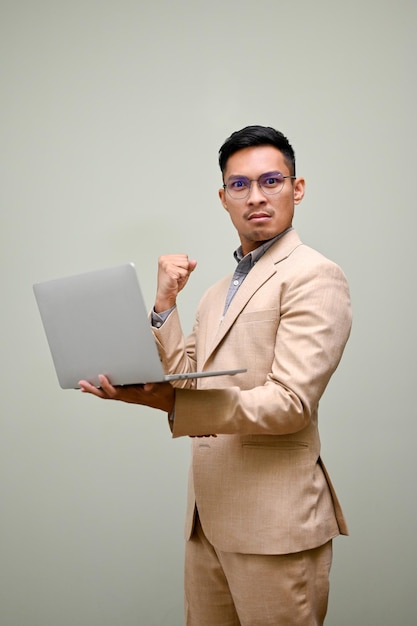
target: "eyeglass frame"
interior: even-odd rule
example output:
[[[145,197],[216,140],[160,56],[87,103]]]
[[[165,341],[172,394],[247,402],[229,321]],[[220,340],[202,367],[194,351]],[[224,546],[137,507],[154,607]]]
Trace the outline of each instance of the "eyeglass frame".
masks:
[[[267,195],[275,195],[281,192],[283,188],[286,179],[294,179],[298,178],[294,175],[284,175],[277,170],[276,171],[266,172],[262,174],[256,179],[250,179],[245,176],[233,176],[229,177],[228,181],[222,185],[222,186],[226,193],[228,193],[231,198],[235,200],[244,199],[248,198],[251,192],[253,182],[256,182],[261,192]],[[269,175],[272,177],[277,174],[282,175],[282,185],[278,191],[267,191],[261,186],[260,179],[264,177]],[[245,183],[249,183],[248,188],[246,195],[241,195],[238,197],[232,195],[227,185],[230,179],[241,180],[245,181]]]

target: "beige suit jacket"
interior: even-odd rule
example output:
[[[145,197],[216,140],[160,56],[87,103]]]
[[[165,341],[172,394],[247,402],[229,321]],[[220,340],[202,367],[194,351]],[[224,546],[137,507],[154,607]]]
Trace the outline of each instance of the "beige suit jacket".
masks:
[[[235,296],[223,320],[223,309],[231,277],[226,277],[207,291],[200,302],[192,335],[184,340],[177,309],[173,311],[161,328],[154,331],[163,365],[167,373],[209,369],[218,370],[246,367],[247,373],[178,383],[173,436],[214,434],[218,437],[194,438],[190,472],[186,537],[191,535],[197,507],[203,528],[209,540],[220,550],[261,554],[283,554],[313,548],[340,534],[347,534],[347,527],[335,492],[320,457],[320,443],[318,429],[318,404],[331,376],[338,364],[350,332],[351,318],[349,291],[345,276],[338,266],[302,243],[294,230],[286,234],[265,253],[248,274]]]

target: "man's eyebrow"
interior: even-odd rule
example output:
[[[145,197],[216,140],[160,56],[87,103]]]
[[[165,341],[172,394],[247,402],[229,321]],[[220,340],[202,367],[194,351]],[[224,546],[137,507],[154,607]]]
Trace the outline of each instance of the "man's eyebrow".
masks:
[[[274,170],[270,170],[262,173],[257,177],[259,178],[263,176],[275,174],[281,174],[283,173],[279,170],[275,169]],[[250,180],[248,176],[241,174],[232,174],[228,176],[228,179],[233,178],[242,178]]]

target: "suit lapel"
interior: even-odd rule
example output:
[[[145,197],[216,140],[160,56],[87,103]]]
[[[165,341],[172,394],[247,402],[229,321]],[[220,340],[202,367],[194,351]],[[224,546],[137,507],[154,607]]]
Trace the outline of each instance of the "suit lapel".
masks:
[[[268,249],[250,271],[232,300],[224,318],[220,325],[215,320],[221,319],[228,288],[230,281],[222,281],[214,295],[215,299],[215,303],[210,309],[210,316],[213,315],[213,322],[207,326],[214,330],[212,341],[209,341],[210,348],[206,356],[207,361],[213,352],[221,342],[244,308],[257,290],[261,287],[276,273],[278,264],[284,259],[297,247],[302,244],[295,230],[293,230],[277,241],[270,249]]]

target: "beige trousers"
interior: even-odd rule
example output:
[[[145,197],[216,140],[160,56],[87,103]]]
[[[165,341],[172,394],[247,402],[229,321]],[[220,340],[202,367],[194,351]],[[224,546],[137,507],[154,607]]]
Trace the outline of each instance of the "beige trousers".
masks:
[[[327,609],[330,570],[332,557],[332,541],[312,550],[285,555],[252,555],[222,552],[214,548],[208,541],[198,520],[192,538],[187,542],[185,562],[185,604],[186,626],[319,626],[323,624]]]

